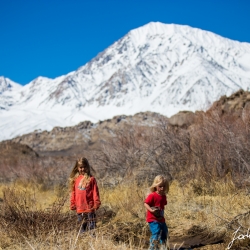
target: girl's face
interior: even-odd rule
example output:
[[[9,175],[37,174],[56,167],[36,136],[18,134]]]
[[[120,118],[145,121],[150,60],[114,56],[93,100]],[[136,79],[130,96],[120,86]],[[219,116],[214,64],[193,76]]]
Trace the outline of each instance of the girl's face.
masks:
[[[162,182],[157,186],[156,187],[156,192],[161,195],[164,195],[165,193],[165,184],[166,183]]]
[[[80,175],[85,175],[83,174],[87,173],[87,167],[85,165],[81,164],[82,165],[78,165],[78,170]]]

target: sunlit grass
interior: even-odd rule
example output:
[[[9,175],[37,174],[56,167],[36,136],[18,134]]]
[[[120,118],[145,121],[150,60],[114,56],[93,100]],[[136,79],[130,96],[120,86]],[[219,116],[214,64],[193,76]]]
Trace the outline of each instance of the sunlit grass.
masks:
[[[96,235],[94,238],[87,235],[82,235],[78,236],[78,227],[74,212],[68,212],[69,208],[69,189],[58,186],[46,189],[34,183],[19,181],[6,186],[22,195],[26,195],[31,201],[38,211],[47,211],[49,216],[51,206],[60,198],[66,197],[67,201],[62,206],[60,213],[64,213],[71,214],[72,218],[71,221],[72,225],[67,224],[61,225],[60,230],[56,230],[57,224],[48,231],[41,231],[35,236],[29,233],[27,237],[23,231],[11,232],[7,230],[10,225],[6,225],[0,229],[1,234],[0,245],[2,249],[97,249],[144,249],[148,247],[148,242],[150,234],[147,223],[145,221],[145,211],[143,203],[147,193],[149,184],[147,183],[139,186],[135,183],[124,183],[112,188],[108,188],[100,187],[100,193],[102,206],[114,212],[114,217],[106,220],[99,219],[97,224]],[[225,182],[213,182],[208,185],[203,181],[186,183],[185,186],[176,181],[171,182],[165,214],[170,233],[170,239],[176,239],[188,233],[190,229],[203,230],[209,235],[224,237],[225,243],[220,245],[203,247],[203,249],[225,249],[235,228],[238,224],[234,222],[234,217],[249,212],[250,202],[247,190],[237,190],[230,180]],[[245,228],[249,227],[249,220],[239,221]],[[0,198],[4,198],[2,193],[6,185],[0,185]],[[12,230],[16,230],[14,226]]]

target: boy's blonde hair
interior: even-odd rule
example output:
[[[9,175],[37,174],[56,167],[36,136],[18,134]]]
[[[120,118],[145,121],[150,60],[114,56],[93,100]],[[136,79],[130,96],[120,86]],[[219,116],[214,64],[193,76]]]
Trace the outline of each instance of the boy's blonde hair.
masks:
[[[155,192],[156,191],[156,187],[160,184],[163,183],[161,184],[165,185],[165,193],[168,193],[169,189],[169,183],[166,178],[162,175],[157,175],[154,180],[152,186],[151,184],[150,190],[151,192]]]

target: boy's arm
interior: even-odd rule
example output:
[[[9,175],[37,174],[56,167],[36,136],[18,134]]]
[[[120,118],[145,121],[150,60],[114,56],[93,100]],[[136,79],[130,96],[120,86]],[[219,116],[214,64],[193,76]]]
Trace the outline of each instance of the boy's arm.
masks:
[[[150,212],[154,214],[155,210],[156,212],[157,210],[156,208],[151,208],[151,206],[153,207],[154,202],[153,201],[153,197],[152,193],[147,196],[147,197],[144,201],[144,205],[146,209]]]

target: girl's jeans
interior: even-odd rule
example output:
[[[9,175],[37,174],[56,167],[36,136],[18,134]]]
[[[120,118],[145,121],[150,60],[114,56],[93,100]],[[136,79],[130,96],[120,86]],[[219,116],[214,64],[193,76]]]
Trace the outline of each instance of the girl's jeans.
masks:
[[[85,232],[96,228],[96,214],[94,213],[79,213],[81,214],[77,214],[78,220],[78,222],[82,223],[81,229],[80,232],[83,233]]]
[[[153,222],[149,222],[149,225],[151,233],[152,234],[150,240],[150,245],[149,249],[152,250],[157,250],[159,249],[159,245],[166,246],[167,237],[168,233],[168,229],[166,223],[164,222],[159,222],[155,221]]]

